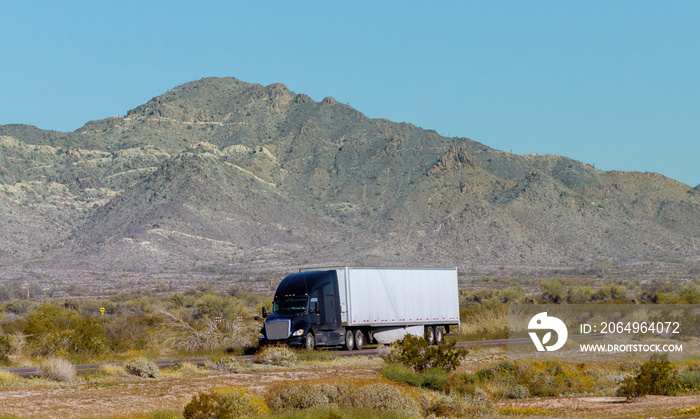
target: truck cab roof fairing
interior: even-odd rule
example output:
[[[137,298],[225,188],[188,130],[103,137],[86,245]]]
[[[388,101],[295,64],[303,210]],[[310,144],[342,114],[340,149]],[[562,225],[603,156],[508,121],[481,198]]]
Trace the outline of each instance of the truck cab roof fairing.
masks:
[[[280,299],[289,296],[302,296],[307,294],[316,288],[316,285],[335,280],[335,271],[311,271],[292,274],[285,277],[277,288],[274,299]]]

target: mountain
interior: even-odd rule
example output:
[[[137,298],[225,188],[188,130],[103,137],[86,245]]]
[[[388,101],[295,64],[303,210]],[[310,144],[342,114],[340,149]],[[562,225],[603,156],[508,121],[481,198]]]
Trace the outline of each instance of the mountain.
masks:
[[[157,280],[177,285],[206,278],[242,278],[263,283],[272,275],[310,265],[445,265],[473,269],[480,266],[540,267],[549,266],[574,267],[605,263],[633,265],[670,260],[693,264],[700,259],[696,244],[700,238],[700,190],[655,173],[604,171],[562,156],[518,155],[499,151],[466,138],[447,138],[409,124],[370,118],[328,96],[319,103],[280,84],[262,86],[228,78],[207,78],[177,87],[128,112],[126,116],[94,121],[69,134],[20,125],[0,126],[0,278],[38,281],[47,289],[53,282],[99,284],[114,288]]]

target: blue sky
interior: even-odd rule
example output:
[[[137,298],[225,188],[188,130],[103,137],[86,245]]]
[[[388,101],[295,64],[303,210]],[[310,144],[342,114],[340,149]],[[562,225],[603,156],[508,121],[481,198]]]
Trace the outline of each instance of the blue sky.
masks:
[[[371,117],[411,123],[450,136],[465,136],[497,149],[517,153],[560,154],[592,164],[603,170],[655,171],[693,186],[700,184],[700,2],[679,1],[494,2],[362,2],[185,2],[5,1],[0,19],[0,124],[27,123],[46,129],[72,131],[90,120],[125,115],[127,111],[180,84],[210,76],[230,76],[264,85],[278,81],[317,100],[329,95]]]

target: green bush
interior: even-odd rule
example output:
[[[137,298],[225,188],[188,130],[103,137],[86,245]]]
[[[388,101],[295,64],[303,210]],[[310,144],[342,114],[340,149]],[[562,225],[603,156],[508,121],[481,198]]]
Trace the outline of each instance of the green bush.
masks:
[[[596,382],[592,376],[600,372],[596,370],[594,374],[589,373],[590,369],[586,369],[581,365],[577,367],[563,364],[557,361],[530,361],[518,362],[502,361],[480,370],[473,374],[461,374],[453,377],[445,383],[444,390],[450,394],[455,393],[459,394],[476,395],[482,387],[495,397],[504,397],[517,399],[533,396],[549,397],[570,394],[580,394],[594,391]]]
[[[680,380],[679,384],[682,389],[688,391],[696,391],[700,390],[700,371],[684,371],[680,376]]]
[[[448,378],[448,373],[442,369],[432,368],[419,373],[415,372],[406,366],[399,364],[389,364],[380,371],[381,375],[392,381],[408,384],[417,387],[422,387],[437,390],[442,390]]]
[[[651,356],[650,360],[642,364],[637,374],[624,380],[617,391],[617,395],[626,397],[628,401],[633,400],[649,395],[675,395],[680,389],[681,383],[679,374],[668,359],[666,355],[660,355],[656,354]]]
[[[183,417],[187,419],[232,418],[232,417],[266,415],[270,413],[270,410],[262,399],[252,395],[243,389],[235,388],[224,388],[217,389],[210,393],[201,393],[193,398],[184,408]]]
[[[402,339],[391,343],[391,351],[388,355],[382,356],[384,360],[390,363],[396,363],[404,365],[413,369],[414,371],[419,372],[432,368],[437,368],[450,372],[459,366],[461,359],[465,357],[468,352],[465,350],[455,348],[455,342],[442,342],[436,346],[430,346],[425,339],[409,334]]]
[[[526,387],[532,396],[543,397],[551,397],[566,394],[577,394],[590,392],[594,390],[594,380],[585,373],[585,369],[566,365],[558,361],[532,361],[516,364],[519,375],[519,380],[522,385]]]
[[[98,354],[104,352],[107,348],[105,334],[97,319],[80,315],[77,311],[46,303],[40,306],[26,316],[23,330],[30,352],[34,355],[51,355],[59,353],[80,354]]]
[[[256,361],[261,364],[281,366],[292,366],[296,363],[297,359],[294,351],[288,347],[284,346],[268,346],[259,350],[256,354]]]
[[[124,367],[127,373],[145,378],[157,378],[159,375],[159,370],[158,366],[154,363],[145,358],[136,358],[127,362]]]

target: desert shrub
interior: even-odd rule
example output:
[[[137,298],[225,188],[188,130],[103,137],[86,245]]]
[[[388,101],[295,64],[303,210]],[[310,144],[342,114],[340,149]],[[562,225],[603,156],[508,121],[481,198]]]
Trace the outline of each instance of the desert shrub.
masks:
[[[501,303],[497,298],[498,304],[489,304],[488,301],[479,305],[460,308],[460,317],[462,321],[460,328],[460,338],[468,340],[495,339],[503,339],[508,337],[508,306]]]
[[[425,339],[409,334],[402,339],[391,343],[391,352],[382,358],[387,362],[401,364],[411,368],[415,371],[420,372],[432,368],[438,368],[447,371],[451,371],[458,367],[462,358],[464,358],[468,352],[465,350],[455,348],[455,342],[442,342],[436,346],[429,346]]]
[[[656,354],[651,356],[650,360],[642,364],[635,376],[626,378],[617,390],[617,395],[626,397],[628,401],[637,399],[645,396],[649,394],[656,395],[675,395],[680,389],[680,378],[678,373],[668,359],[666,355],[660,355]]]
[[[5,311],[19,315],[23,315],[27,313],[34,305],[31,301],[25,300],[15,299],[8,302],[5,306]]]
[[[0,387],[11,387],[17,385],[21,382],[21,378],[15,374],[11,373],[7,371],[0,371]]]
[[[586,375],[584,369],[566,365],[558,361],[531,361],[517,365],[521,375],[521,382],[529,391],[531,395],[535,396],[548,397],[574,393],[582,393],[589,392],[594,390],[594,380],[590,377]]]
[[[245,302],[230,295],[221,295],[210,292],[206,292],[194,301],[195,315],[199,318],[221,316],[225,318],[231,318],[246,313]]]
[[[680,376],[679,386],[684,390],[689,391],[696,391],[700,390],[700,371],[690,371],[688,370],[681,373]]]
[[[243,362],[242,362],[235,357],[223,357],[215,362],[207,365],[207,368],[216,371],[227,373],[238,373],[244,371],[246,368]]]
[[[42,378],[54,381],[69,382],[75,377],[76,373],[75,366],[68,360],[61,358],[50,358],[41,362],[39,368]]]
[[[256,354],[256,361],[261,364],[281,366],[292,366],[296,363],[297,359],[294,351],[288,347],[284,346],[268,346],[259,350]]]
[[[197,364],[189,362],[183,362],[179,364],[178,363],[179,371],[183,374],[195,374],[199,372],[199,368]]]
[[[687,361],[685,365],[687,370],[690,371],[700,371],[700,361]]]
[[[121,315],[117,317],[108,317],[106,322],[103,325],[108,344],[115,352],[123,352],[131,350],[139,350],[147,348],[149,340],[149,334],[154,331],[159,321],[155,315],[133,314],[129,315]]]
[[[420,410],[418,404],[415,400],[395,386],[384,383],[372,384],[356,388],[345,402],[349,408],[358,409],[368,409],[386,411],[399,413],[407,415],[418,415]]]
[[[227,320],[216,322],[213,317],[207,317],[193,323],[189,322],[180,314],[161,309],[160,313],[161,321],[161,330],[166,334],[165,343],[181,350],[191,351],[212,350],[234,348],[242,348],[250,343],[251,325],[247,323]]]
[[[496,399],[507,398],[524,398],[532,396],[548,397],[561,395],[586,393],[594,391],[596,382],[582,365],[575,367],[556,361],[530,361],[513,363],[509,361],[502,361],[480,370],[473,374],[459,374],[445,384],[444,389],[446,393],[473,394],[483,388]]]
[[[506,395],[507,398],[514,399],[521,399],[530,397],[530,393],[528,389],[524,386],[520,384],[518,384],[509,389],[509,391]]]
[[[700,405],[698,406],[686,409],[680,409],[670,412],[673,416],[675,418],[696,418],[700,417]]]
[[[266,415],[270,413],[270,410],[263,400],[255,396],[240,388],[222,388],[216,389],[210,393],[201,393],[193,397],[191,401],[185,406],[183,414],[185,419],[193,419],[226,418],[257,415]]]
[[[114,377],[122,375],[126,372],[124,367],[122,366],[110,364],[101,365],[99,369],[99,374],[103,376],[110,377]]]
[[[478,389],[477,384],[480,380],[473,374],[466,373],[451,376],[449,380],[446,381],[443,387],[443,391],[447,394],[474,395]]]
[[[0,335],[0,366],[9,364],[9,356],[12,351],[12,343],[10,334]]]
[[[568,291],[566,287],[560,279],[556,278],[551,280],[542,280],[538,283],[538,287],[541,289],[541,299],[546,302],[551,302],[556,304],[563,303]]]
[[[493,404],[486,394],[480,394],[476,396],[454,394],[450,395],[436,393],[434,394],[423,394],[421,397],[421,405],[424,415],[428,417],[476,417],[488,415],[493,411]]]
[[[336,386],[329,384],[318,384],[285,382],[272,386],[268,392],[266,398],[267,405],[274,411],[279,411],[303,409],[310,409],[324,407],[336,406],[339,400],[339,396],[340,392]]]
[[[620,363],[619,367],[620,371],[625,372],[634,372],[638,371],[642,364],[642,362],[638,361],[634,360],[636,361],[629,361]]]
[[[159,370],[158,366],[154,363],[145,358],[136,358],[127,362],[124,366],[124,368],[127,373],[145,378],[157,378],[159,375]]]
[[[415,372],[406,366],[399,364],[389,364],[380,371],[381,375],[390,380],[395,382],[404,383],[417,387],[422,387],[441,391],[448,377],[448,373],[444,370],[436,368],[432,368],[419,373]]]
[[[26,336],[26,341],[31,353],[35,355],[49,355],[59,353],[97,354],[105,351],[107,347],[104,331],[97,320],[91,317],[82,316],[76,311],[46,303],[40,306],[26,316],[23,332]]]

